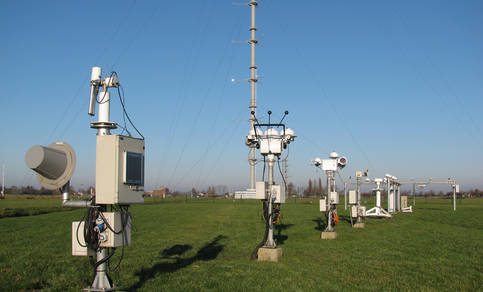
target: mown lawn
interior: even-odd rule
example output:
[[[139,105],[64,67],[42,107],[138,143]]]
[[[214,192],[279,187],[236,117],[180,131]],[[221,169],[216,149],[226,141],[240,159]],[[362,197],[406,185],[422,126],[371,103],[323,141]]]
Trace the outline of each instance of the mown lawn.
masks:
[[[279,244],[283,249],[283,257],[280,263],[264,263],[250,260],[250,253],[263,237],[264,224],[261,220],[261,204],[256,201],[236,201],[225,199],[209,200],[184,200],[150,201],[146,204],[131,207],[134,223],[131,246],[125,248],[120,269],[111,273],[114,283],[123,290],[158,291],[350,291],[358,290],[410,291],[483,291],[483,199],[464,199],[453,213],[451,201],[440,199],[418,199],[414,213],[396,214],[393,219],[367,219],[365,229],[352,229],[347,217],[342,204],[339,208],[341,220],[336,228],[338,239],[331,241],[322,241],[317,221],[322,217],[316,200],[299,200],[282,205],[282,223],[276,231]],[[26,290],[77,291],[89,285],[93,274],[88,258],[71,256],[71,221],[80,221],[85,210],[69,210],[32,216],[1,218],[0,223],[0,285],[2,291]],[[114,267],[120,258],[122,249],[118,249],[111,263]],[[1,209],[7,199],[0,203]]]

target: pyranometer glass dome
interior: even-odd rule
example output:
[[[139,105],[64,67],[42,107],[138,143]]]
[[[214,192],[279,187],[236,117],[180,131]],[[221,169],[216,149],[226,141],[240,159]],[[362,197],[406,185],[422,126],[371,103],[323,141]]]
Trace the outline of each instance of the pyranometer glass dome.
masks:
[[[254,129],[251,129],[249,132],[248,137],[252,139],[255,139],[256,138],[255,131]],[[257,128],[256,128],[256,132],[258,136],[259,136],[263,135],[263,131]]]
[[[329,155],[330,158],[335,159],[339,158],[339,154],[336,152],[331,152]]]
[[[291,137],[295,136],[294,131],[292,129],[288,128],[286,129],[285,130],[285,134],[287,138],[291,138]]]

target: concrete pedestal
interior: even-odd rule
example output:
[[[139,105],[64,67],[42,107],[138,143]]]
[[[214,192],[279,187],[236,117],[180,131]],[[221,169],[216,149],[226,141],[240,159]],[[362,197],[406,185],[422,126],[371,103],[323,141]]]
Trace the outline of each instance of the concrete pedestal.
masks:
[[[361,229],[365,228],[365,223],[355,223],[353,226],[353,228],[361,228]]]
[[[271,248],[263,247],[258,250],[258,261],[262,261],[277,262],[281,259],[282,255],[282,248]]]
[[[321,237],[321,239],[336,239],[337,237],[337,233],[335,232],[322,232]]]

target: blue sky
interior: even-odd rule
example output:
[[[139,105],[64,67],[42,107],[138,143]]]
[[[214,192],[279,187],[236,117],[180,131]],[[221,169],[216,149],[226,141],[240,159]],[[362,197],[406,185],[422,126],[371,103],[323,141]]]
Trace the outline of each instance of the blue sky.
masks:
[[[227,1],[1,1],[0,6],[0,110],[0,130],[2,134],[0,161],[7,169],[7,185],[37,185],[35,175],[25,166],[24,156],[29,147],[36,144],[47,145],[54,141],[66,141],[76,149],[77,166],[72,182],[76,187],[94,185],[95,131],[88,127],[93,118],[87,115],[90,68],[95,65],[102,67],[104,75],[115,69],[125,90],[127,109],[136,125],[146,138],[146,189],[162,185],[181,190],[192,188],[202,189],[209,185],[225,185],[234,190],[246,188],[249,182],[248,149],[243,142],[248,130],[249,83],[231,82],[232,78],[243,80],[249,77],[250,50],[247,44],[235,42],[249,39],[250,12],[248,7]],[[290,147],[289,180],[300,186],[321,175],[309,162],[317,156],[324,158],[333,150],[348,157],[350,163],[341,173],[346,178],[359,169],[369,169],[371,176],[395,175],[402,180],[421,179],[445,180],[453,176],[464,188],[483,187],[483,81],[483,1],[286,1],[262,0],[257,11],[258,38],[257,59],[261,81],[258,87],[258,116],[263,117],[269,108],[277,119],[286,110],[291,111],[285,121],[299,136]],[[121,109],[116,99],[111,106],[111,120],[122,123]]]

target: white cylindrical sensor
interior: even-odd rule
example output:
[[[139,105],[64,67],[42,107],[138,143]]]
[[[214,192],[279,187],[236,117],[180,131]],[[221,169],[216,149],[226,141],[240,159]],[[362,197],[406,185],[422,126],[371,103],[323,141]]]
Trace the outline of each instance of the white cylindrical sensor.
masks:
[[[91,81],[96,81],[100,82],[101,81],[101,77],[102,71],[101,67],[92,67],[91,76]]]
[[[64,172],[66,168],[67,164],[67,158],[65,152],[53,148],[37,145],[30,148],[26,154],[25,161],[28,167],[43,176],[49,179],[54,180],[59,178]]]

